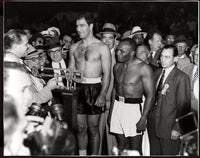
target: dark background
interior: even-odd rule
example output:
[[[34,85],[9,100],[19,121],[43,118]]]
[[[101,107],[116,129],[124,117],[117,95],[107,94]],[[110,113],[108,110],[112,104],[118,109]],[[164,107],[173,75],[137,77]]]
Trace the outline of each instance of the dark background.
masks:
[[[105,22],[111,22],[117,25],[118,31],[122,33],[129,29],[132,29],[132,27],[137,25],[141,26],[144,31],[149,31],[152,27],[157,27],[164,35],[171,32],[170,27],[173,23],[179,22],[185,25],[189,19],[198,22],[198,2],[4,2],[4,32],[11,28],[29,28],[31,31],[33,33],[44,30],[51,26],[55,26],[60,29],[61,33],[65,33],[70,34],[75,32],[75,19],[78,13],[87,11],[94,12],[97,19],[95,30],[97,32],[101,30],[102,26]],[[185,26],[181,26],[181,30],[175,34],[180,34],[185,32],[184,27]]]

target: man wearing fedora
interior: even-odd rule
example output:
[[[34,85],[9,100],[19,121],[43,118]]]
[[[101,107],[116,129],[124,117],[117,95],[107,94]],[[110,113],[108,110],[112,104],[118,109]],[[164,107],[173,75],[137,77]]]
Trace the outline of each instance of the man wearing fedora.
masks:
[[[175,46],[177,47],[178,51],[178,55],[177,68],[184,72],[188,75],[190,76],[191,74],[189,73],[191,73],[194,66],[195,65],[191,63],[190,59],[186,54],[187,48],[188,50],[187,40],[185,36],[183,35],[179,35],[175,40]]]
[[[48,87],[52,90],[56,88],[56,79],[54,78],[50,79],[47,83],[46,85],[45,81],[40,77],[38,70],[39,71],[40,68],[42,63],[43,63],[43,59],[39,56],[44,52],[35,49],[34,47],[30,46],[29,50],[30,50],[28,54],[23,58],[26,68],[29,72],[33,86],[35,87],[36,91],[38,91],[42,90],[45,86],[50,86]],[[45,100],[50,100],[52,97],[52,93],[48,91],[44,91],[43,93],[43,97],[48,99]]]
[[[103,26],[102,31],[96,34],[96,36],[100,38],[102,42],[106,44],[109,48],[111,53],[111,62],[112,60],[111,69],[111,79],[107,94],[106,95],[106,100],[105,111],[101,114],[99,123],[100,137],[100,146],[99,151],[101,155],[102,151],[102,146],[103,140],[106,136],[107,147],[107,151],[108,155],[112,155],[112,148],[117,145],[116,137],[112,134],[109,131],[109,126],[107,122],[107,120],[109,112],[111,100],[111,95],[113,87],[114,78],[113,73],[113,67],[116,62],[115,54],[116,42],[117,38],[121,37],[120,36],[120,34],[116,32],[116,27],[111,23],[105,23]],[[105,133],[106,135],[103,134]]]
[[[109,49],[107,45],[106,45],[101,41],[96,38],[93,33],[94,21],[94,16],[90,13],[86,13],[79,16],[76,21],[76,29],[81,39],[81,40],[71,46],[70,51],[70,56],[69,69],[76,69],[83,74],[83,80],[80,85],[81,89],[79,95],[80,93],[79,102],[77,108],[78,142],[79,151],[79,155],[87,155],[88,135],[89,133],[90,143],[91,150],[90,148],[91,155],[98,155],[99,151],[100,138],[99,131],[99,119],[102,112],[102,108],[106,105],[106,95],[110,84],[111,66],[111,54]]]
[[[136,45],[139,45],[144,43],[144,39],[146,38],[147,34],[146,32],[143,32],[140,26],[134,26],[132,30],[130,35],[128,37],[133,39],[136,43]]]
[[[62,52],[62,47],[57,43],[53,43],[55,44],[50,44],[47,53],[48,51],[48,54],[51,60],[50,63],[45,66],[46,67],[50,68],[54,68],[56,69],[50,70],[45,70],[44,73],[55,75],[57,74],[60,75],[64,75],[65,71],[63,70],[57,70],[56,68],[64,69],[68,68],[67,67],[66,61],[63,59]],[[58,85],[60,86],[64,86],[64,83],[62,77],[58,77]],[[49,78],[45,78],[46,81],[51,78],[47,77]]]

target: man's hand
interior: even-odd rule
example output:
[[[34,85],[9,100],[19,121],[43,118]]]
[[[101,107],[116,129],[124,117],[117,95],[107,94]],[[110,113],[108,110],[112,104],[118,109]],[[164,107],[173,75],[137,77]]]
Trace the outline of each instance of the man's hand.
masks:
[[[171,132],[171,138],[172,140],[176,140],[180,138],[180,134],[181,135],[179,131],[173,130]]]
[[[57,88],[57,79],[55,78],[50,79],[47,83],[47,86],[52,90]]]
[[[146,127],[146,118],[141,117],[141,118],[136,125],[137,129],[137,133],[141,133],[139,132],[145,131]]]
[[[103,107],[106,103],[106,96],[104,95],[99,95],[97,98],[97,99],[95,103],[95,105],[99,107]]]

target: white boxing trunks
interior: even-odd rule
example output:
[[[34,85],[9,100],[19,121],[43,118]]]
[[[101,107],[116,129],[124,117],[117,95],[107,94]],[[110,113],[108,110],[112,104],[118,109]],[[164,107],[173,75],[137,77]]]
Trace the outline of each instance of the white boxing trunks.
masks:
[[[118,134],[124,134],[126,138],[127,137],[132,137],[137,135],[141,135],[143,133],[137,133],[136,130],[136,125],[140,118],[141,118],[141,114],[140,107],[139,103],[123,103],[125,102],[115,100],[113,109],[111,119],[110,128],[110,132]]]

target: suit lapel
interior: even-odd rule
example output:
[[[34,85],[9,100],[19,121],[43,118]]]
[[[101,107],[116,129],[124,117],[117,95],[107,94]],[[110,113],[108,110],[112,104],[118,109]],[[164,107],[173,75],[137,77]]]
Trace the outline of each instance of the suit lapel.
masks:
[[[174,67],[167,77],[164,83],[163,82],[163,86],[164,84],[170,82],[168,81],[174,80],[172,78],[174,77],[177,70],[177,69],[178,68]]]

